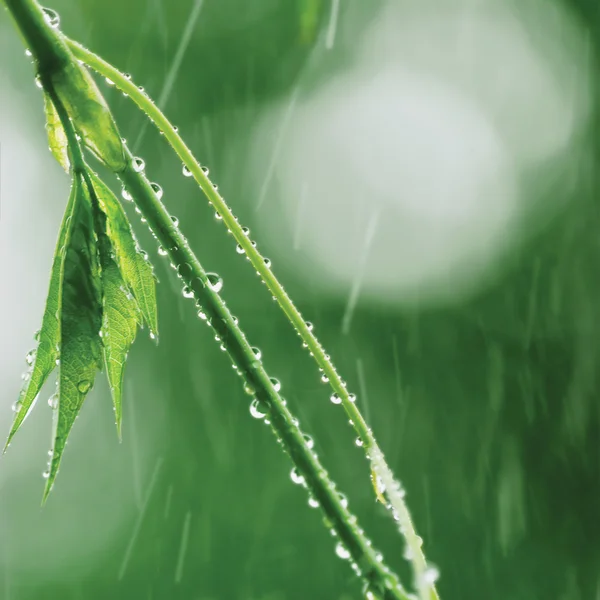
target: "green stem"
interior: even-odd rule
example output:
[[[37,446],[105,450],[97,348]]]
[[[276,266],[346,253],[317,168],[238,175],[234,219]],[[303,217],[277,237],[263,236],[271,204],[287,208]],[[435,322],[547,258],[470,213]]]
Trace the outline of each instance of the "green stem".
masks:
[[[333,530],[355,565],[355,569],[364,580],[371,595],[386,600],[411,600],[409,596],[399,583],[397,578],[378,558],[369,541],[358,526],[356,517],[349,512],[344,501],[294,418],[278,393],[260,361],[219,294],[214,290],[206,273],[144,174],[136,171],[131,153],[126,149],[126,165],[118,174],[136,202],[157,240],[166,249],[184,284],[188,286],[199,306],[203,307],[213,328],[239,371],[255,392],[256,398],[267,407],[273,430],[285,448],[324,513],[326,521]],[[67,50],[65,58],[62,36],[49,27],[39,6],[32,0],[4,0],[31,48],[38,65],[38,71],[42,84],[46,83],[70,143],[74,169],[86,171],[78,141],[65,107],[59,100],[52,86],[53,69],[60,63],[68,65],[74,61]],[[42,36],[44,43],[35,41],[38,35]],[[37,56],[37,52],[48,53],[48,56]]]
[[[49,78],[57,72],[65,68],[72,60],[71,54],[62,36],[47,24],[42,7],[34,0],[3,0],[12,16],[38,66],[38,72],[46,73]]]
[[[263,365],[219,294],[213,290],[206,273],[144,175],[134,170],[130,154],[127,167],[120,175],[128,191],[132,195],[158,241],[167,251],[183,282],[193,293],[195,298],[235,364],[253,390],[257,399],[269,408],[269,418],[276,436],[283,444],[314,497],[319,503],[328,521],[369,585],[386,599],[399,598],[405,600],[409,598],[389,569],[377,561],[377,557],[369,542],[356,525],[356,517],[349,512],[330,478],[297,425],[297,421],[287,407],[285,402],[277,392]]]
[[[113,66],[74,40],[64,38],[75,56],[112,82],[132,99],[164,135],[173,149],[190,172],[237,242],[243,249],[249,260],[303,341],[340,401],[369,458],[374,475],[383,483],[390,508],[399,524],[400,530],[406,541],[415,579],[415,584],[422,600],[439,600],[435,585],[426,581],[427,564],[422,548],[422,539],[418,536],[399,484],[396,480],[372,432],[355,403],[355,396],[350,393],[321,344],[273,272],[211,182],[208,176],[171,123],[153,101],[126,76]]]

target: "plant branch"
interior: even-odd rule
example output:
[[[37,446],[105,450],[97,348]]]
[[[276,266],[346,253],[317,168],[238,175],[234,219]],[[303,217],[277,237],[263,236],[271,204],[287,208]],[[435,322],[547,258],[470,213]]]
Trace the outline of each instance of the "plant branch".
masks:
[[[144,174],[136,170],[131,153],[125,147],[124,166],[119,168],[119,176],[136,202],[156,238],[167,251],[183,282],[208,316],[207,322],[211,324],[234,363],[246,381],[255,391],[256,398],[267,407],[273,430],[284,446],[325,515],[326,522],[332,527],[360,576],[364,579],[370,595],[387,600],[409,600],[410,597],[400,585],[396,576],[381,562],[336,489],[295,419],[278,393],[259,359],[206,273]],[[50,81],[48,92],[57,99],[52,87],[52,69],[61,64],[68,66],[75,64],[67,49],[65,53],[63,37],[46,23],[43,12],[33,0],[4,0],[26,39],[36,59],[42,83]],[[72,128],[69,135],[75,168],[83,168],[81,152]],[[59,100],[56,108],[67,132],[71,124],[65,108]],[[302,322],[304,329],[308,331],[308,327]]]
[[[113,66],[77,42],[65,37],[66,42],[75,56],[112,82],[132,99],[162,133],[185,166],[189,170],[215,210],[244,252],[302,340],[331,386],[337,403],[341,403],[366,452],[371,464],[372,472],[381,485],[407,544],[407,553],[413,568],[415,583],[423,600],[439,600],[434,583],[426,580],[427,564],[422,548],[422,540],[417,534],[399,482],[395,478],[372,431],[355,403],[355,396],[348,392],[346,385],[337,372],[331,360],[313,332],[311,325],[306,322],[264,258],[259,252],[209,178],[207,173],[196,159],[175,128],[148,95],[137,87],[135,83]]]

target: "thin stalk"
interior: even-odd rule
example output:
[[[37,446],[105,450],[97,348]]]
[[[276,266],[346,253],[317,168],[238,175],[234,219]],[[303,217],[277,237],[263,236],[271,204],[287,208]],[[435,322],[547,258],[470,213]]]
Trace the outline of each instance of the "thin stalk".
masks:
[[[376,480],[378,479],[389,502],[389,506],[406,541],[407,549],[406,554],[412,565],[416,587],[422,600],[440,600],[433,582],[427,579],[428,567],[422,548],[422,539],[418,536],[405,501],[403,492],[373,434],[356,404],[354,395],[348,392],[346,385],[337,372],[331,360],[313,332],[311,325],[307,323],[267,263],[210,180],[207,172],[196,159],[175,128],[148,95],[137,87],[135,83],[113,66],[77,42],[65,37],[66,42],[74,55],[113,83],[133,100],[163,134],[184,165],[189,170],[215,210],[244,252],[306,346],[336,395],[336,402],[341,403],[367,454]]]
[[[126,149],[125,167],[119,172],[119,176],[132,196],[158,242],[165,248],[180,277],[208,318],[207,323],[211,324],[238,371],[254,391],[256,398],[266,406],[272,428],[295,464],[305,483],[319,504],[327,522],[339,539],[344,551],[353,562],[356,572],[365,580],[368,595],[386,600],[411,600],[409,596],[399,583],[397,578],[380,560],[357,523],[356,517],[348,511],[346,504],[312,448],[312,442],[299,428],[296,420],[275,388],[255,350],[249,343],[203,268],[176,224],[172,219],[144,174],[136,170],[131,153]],[[59,100],[52,87],[50,72],[43,69],[54,68],[55,61],[48,58],[43,60],[34,53],[38,50],[52,54],[55,45],[61,51],[62,35],[51,29],[45,21],[43,14],[34,0],[4,0],[36,57],[41,82],[49,82],[49,92],[53,100]],[[86,170],[77,137],[62,103],[58,101],[57,110],[68,137],[75,170]],[[45,28],[46,44],[38,46],[31,41]],[[69,61],[75,60],[67,54]]]

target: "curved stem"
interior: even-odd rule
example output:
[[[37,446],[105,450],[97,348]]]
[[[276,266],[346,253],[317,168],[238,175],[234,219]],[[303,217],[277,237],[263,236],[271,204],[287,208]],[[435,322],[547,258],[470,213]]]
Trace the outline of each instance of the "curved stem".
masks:
[[[245,254],[303,341],[342,405],[363,445],[375,476],[383,485],[389,504],[407,544],[407,552],[413,568],[415,583],[422,600],[437,600],[439,597],[433,582],[426,580],[427,564],[422,548],[422,540],[417,534],[404,498],[404,494],[399,483],[395,478],[372,432],[355,403],[355,396],[348,392],[346,385],[337,372],[332,362],[312,330],[311,325],[306,322],[260,252],[256,248],[210,180],[207,174],[171,123],[153,101],[126,76],[100,57],[73,40],[64,38],[75,56],[112,82],[132,99],[164,135],[168,142],[190,172]]]
[[[265,370],[259,356],[248,341],[176,224],[172,219],[144,174],[136,170],[131,152],[125,147],[125,162],[118,174],[144,216],[154,236],[166,250],[180,277],[207,316],[206,322],[214,328],[223,349],[227,351],[238,371],[252,388],[257,400],[265,405],[274,432],[292,459],[304,481],[323,511],[327,523],[340,540],[343,555],[353,561],[354,570],[365,580],[367,596],[391,600],[411,600],[393,573],[380,561],[370,542],[358,526],[356,517],[348,511],[347,504],[312,449],[312,441],[301,430]],[[40,79],[53,100],[69,141],[74,171],[86,178],[87,170],[72,122],[66,108],[56,94],[52,82],[52,65],[65,60],[67,65],[74,64],[74,59],[64,47],[64,37],[49,26],[39,5],[33,0],[4,0],[32,50],[37,62]],[[36,41],[40,35],[44,40],[44,45]],[[204,184],[210,186],[206,178]]]
[[[213,289],[213,285],[182,234],[153,190],[145,175],[135,170],[130,152],[125,170],[119,175],[141,211],[158,241],[166,250],[182,281],[191,291],[198,304],[204,311],[207,323],[212,325],[218,338],[258,400],[268,407],[268,415],[277,438],[281,441],[324,513],[326,518],[351,557],[358,571],[376,595],[386,599],[409,600],[408,595],[387,567],[377,561],[377,557],[368,540],[357,526],[356,517],[349,512],[343,499],[336,490],[335,485],[313,451],[311,442],[299,428],[296,420],[275,388],[262,363],[219,294]]]

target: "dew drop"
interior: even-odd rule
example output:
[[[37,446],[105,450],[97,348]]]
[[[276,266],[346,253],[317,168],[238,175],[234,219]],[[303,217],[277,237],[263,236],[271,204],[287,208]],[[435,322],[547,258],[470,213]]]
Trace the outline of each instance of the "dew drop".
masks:
[[[48,479],[50,476],[50,472],[51,471],[47,470],[42,473],[42,477],[45,479]]]
[[[255,391],[253,387],[246,382],[244,384],[244,390],[246,394],[250,395],[254,395],[255,393]]]
[[[194,292],[187,286],[185,286],[182,291],[183,297],[189,299],[194,297]]]
[[[59,400],[58,398],[58,394],[53,394],[48,400],[48,404],[52,410],[57,409]]]
[[[290,475],[290,477],[293,483],[299,485],[304,485],[305,483],[305,478],[301,475],[296,467],[295,467],[291,470]]]
[[[314,326],[311,322],[307,321],[306,320],[305,324],[308,330],[312,332]]]
[[[338,557],[344,560],[346,560],[350,558],[350,553],[346,548],[341,542],[338,542],[335,548],[335,552]]]
[[[34,362],[36,357],[37,351],[36,349],[29,351],[25,358],[26,362],[29,366],[33,365]]]
[[[303,437],[306,444],[309,449],[312,449],[314,446],[314,441],[312,437],[307,434],[303,434]]]
[[[179,221],[177,217],[173,216],[171,216],[171,220],[176,228],[177,227],[179,226]]]
[[[16,401],[18,402],[13,403],[11,409],[12,407],[12,411],[16,413],[21,409],[21,405],[22,405],[20,401]]]
[[[279,392],[281,389],[281,383],[275,378],[270,378],[270,381],[274,388],[275,392]]]
[[[259,348],[255,347],[251,347],[252,351],[254,354],[256,359],[259,360],[261,359],[262,355],[262,354]]]
[[[328,375],[324,374],[321,377],[321,382],[324,383],[328,383],[329,381]]]
[[[429,566],[423,574],[423,582],[428,585],[433,585],[439,578],[440,573],[437,568],[433,566]]]
[[[318,501],[315,498],[309,495],[308,504],[311,508],[317,508],[320,506]]]
[[[359,437],[357,437],[355,441],[355,445],[358,447],[363,447],[363,442],[361,438]]]
[[[336,393],[335,393],[331,395],[330,399],[332,403],[338,405],[342,403],[342,400],[340,396]]]
[[[341,505],[346,509],[348,508],[348,500],[346,496],[344,494],[340,493],[338,494]]]
[[[88,380],[83,380],[78,383],[77,387],[80,393],[84,394],[88,392],[90,390],[91,386],[91,382]]]
[[[133,160],[133,170],[139,173],[145,170],[145,161],[139,157],[135,157]]]
[[[41,78],[38,74],[35,78],[35,84],[39,89],[43,89],[43,86]]]
[[[200,309],[197,314],[199,318],[205,321],[207,320],[207,316],[206,313],[202,312],[204,311]]]
[[[221,220],[223,219],[222,215],[217,212],[215,212],[215,219],[220,221]]]
[[[160,246],[159,246],[158,250],[158,254],[161,256],[166,256],[168,253],[166,249],[164,247]]]
[[[353,403],[357,402],[356,401],[356,395],[354,394],[349,394],[349,401]]]
[[[208,282],[211,290],[217,293],[221,291],[223,287],[223,280],[218,274],[214,273],[207,273]]]
[[[250,405],[250,412],[251,416],[257,419],[263,419],[267,414],[266,408],[264,406],[259,400],[255,398]]]
[[[204,174],[207,175],[209,174],[209,168],[205,166],[204,166],[202,167],[201,167]]]
[[[60,23],[60,17],[57,12],[52,9],[48,8],[42,8],[43,15],[45,20],[49,26],[55,29],[59,27]]]
[[[159,200],[161,199],[163,195],[163,191],[160,185],[154,182],[153,181],[150,185],[156,196]]]
[[[27,57],[31,57],[33,56],[32,52],[28,49],[25,50],[25,54]]]
[[[237,253],[242,255],[245,254],[245,251],[243,247],[239,244],[236,247],[236,251]]]
[[[245,236],[248,236],[250,232],[250,229],[247,227],[242,227],[242,231]]]
[[[122,198],[126,200],[127,201],[131,201],[133,200],[132,196],[127,190],[125,187],[123,187],[121,193]]]
[[[271,266],[271,260],[267,258],[264,258],[264,263],[267,268],[270,268]]]
[[[115,84],[112,80],[107,77],[105,77],[105,80],[108,85],[114,88]]]
[[[185,177],[192,177],[193,174],[192,173],[190,169],[184,164],[183,164],[182,168],[182,172]]]

